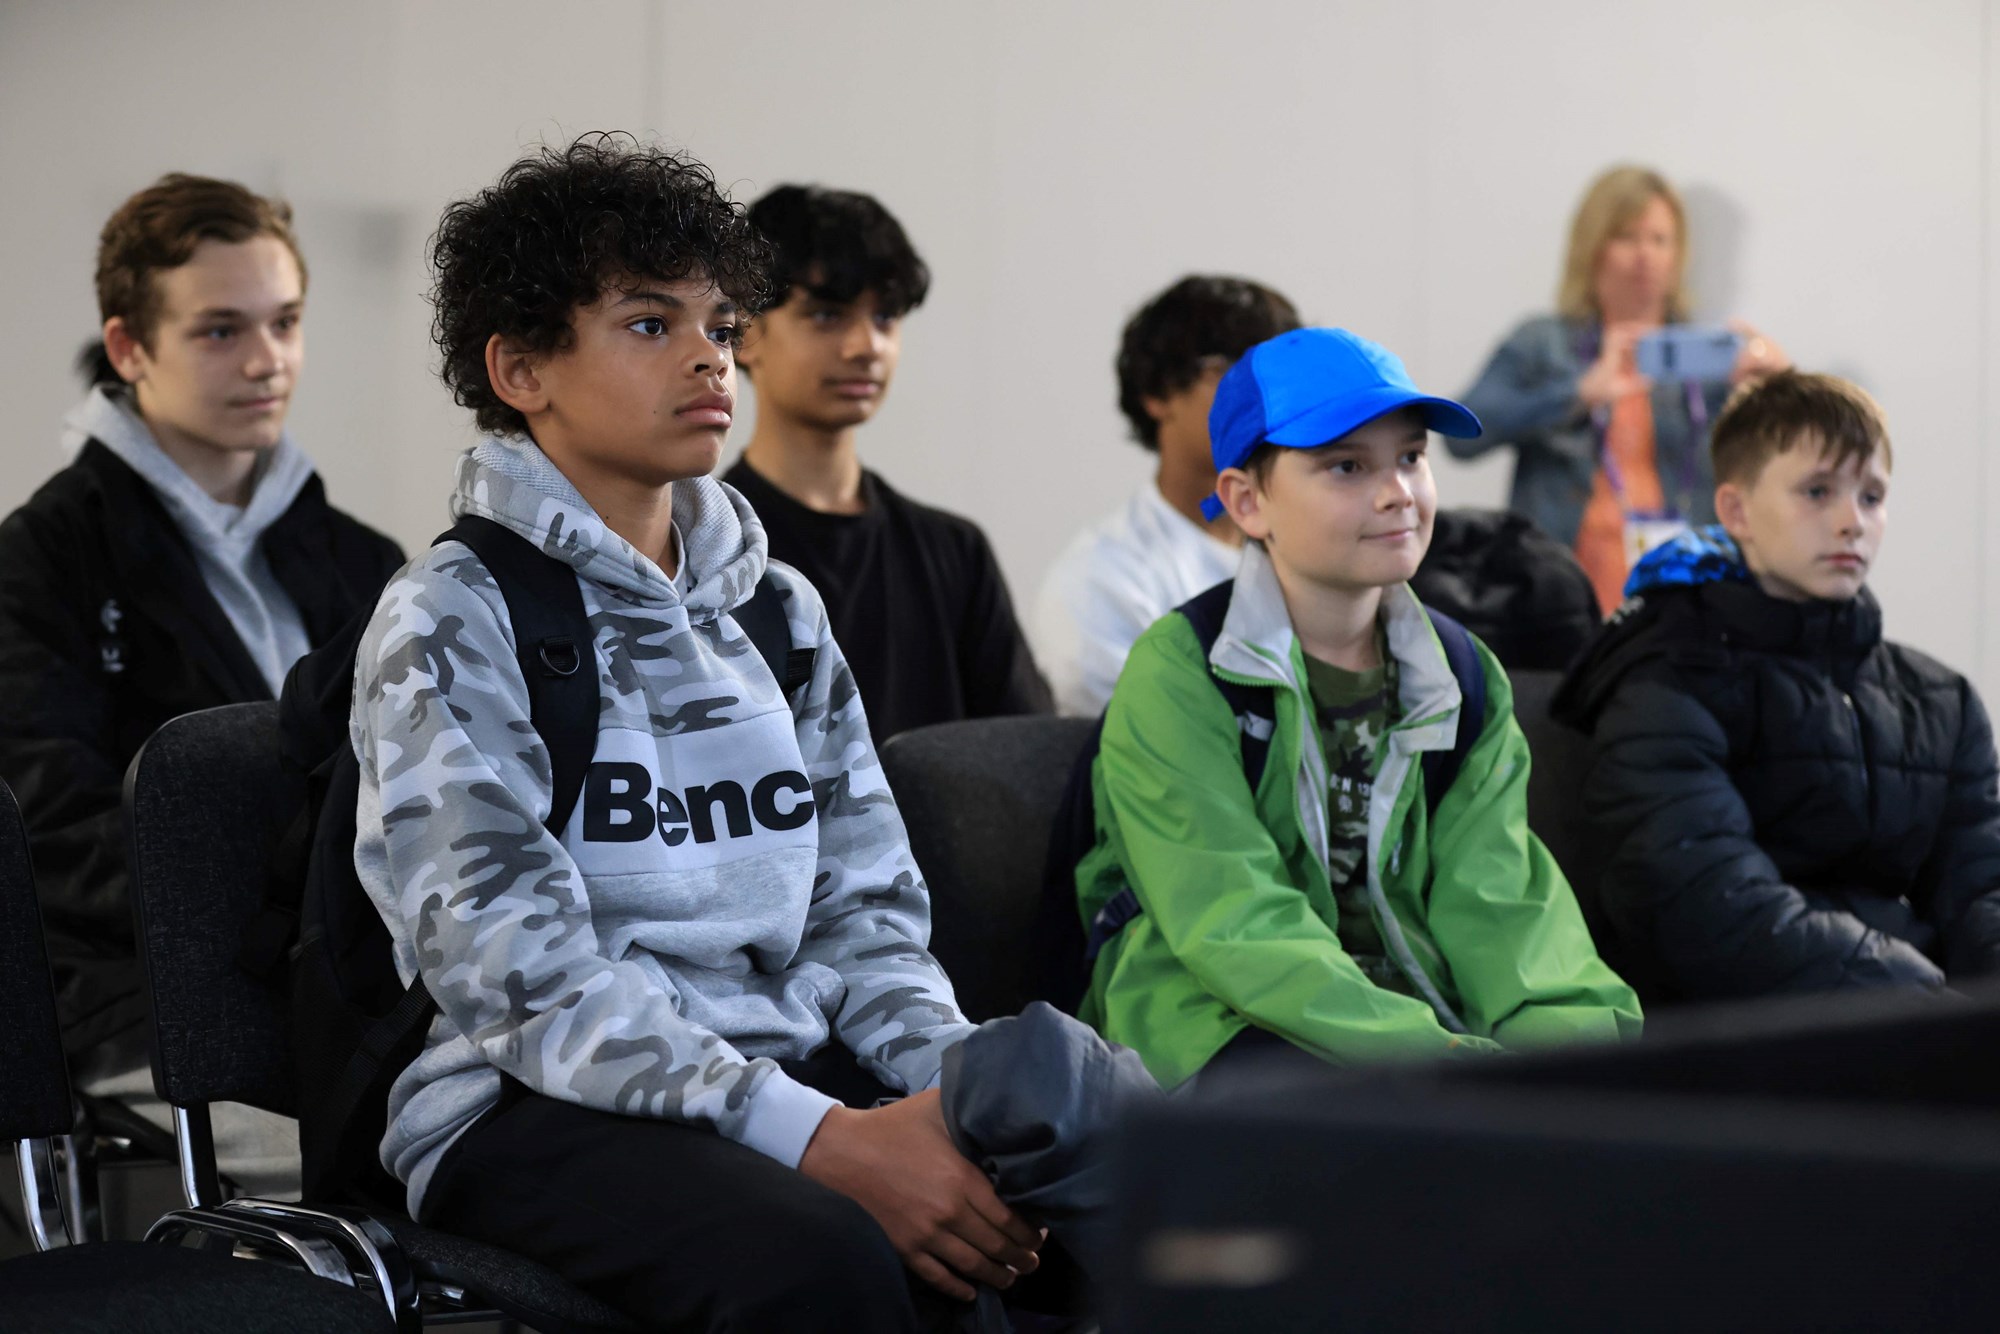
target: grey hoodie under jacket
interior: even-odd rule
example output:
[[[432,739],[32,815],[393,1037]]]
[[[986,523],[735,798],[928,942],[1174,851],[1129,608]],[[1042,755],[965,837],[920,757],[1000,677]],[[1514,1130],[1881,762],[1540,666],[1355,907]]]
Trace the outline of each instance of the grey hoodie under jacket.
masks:
[[[189,542],[203,580],[275,696],[293,664],[312,647],[300,612],[278,581],[259,543],[265,531],[286,513],[314,472],[312,463],[287,434],[259,460],[254,492],[243,507],[214,500],[165,453],[124,395],[99,386],[64,418],[63,445],[70,454],[94,437],[150,485]]]

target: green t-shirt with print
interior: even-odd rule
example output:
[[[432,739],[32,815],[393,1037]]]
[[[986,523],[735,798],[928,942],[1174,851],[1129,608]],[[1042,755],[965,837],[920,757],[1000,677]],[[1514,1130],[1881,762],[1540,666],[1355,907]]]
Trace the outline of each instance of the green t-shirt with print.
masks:
[[[1305,654],[1306,671],[1328,775],[1329,874],[1337,909],[1336,932],[1343,948],[1375,985],[1409,995],[1413,989],[1407,977],[1386,952],[1367,889],[1368,814],[1374,779],[1380,767],[1386,733],[1397,716],[1397,684],[1394,663],[1387,653],[1386,637],[1378,633],[1379,656],[1384,665],[1370,671],[1351,672]]]

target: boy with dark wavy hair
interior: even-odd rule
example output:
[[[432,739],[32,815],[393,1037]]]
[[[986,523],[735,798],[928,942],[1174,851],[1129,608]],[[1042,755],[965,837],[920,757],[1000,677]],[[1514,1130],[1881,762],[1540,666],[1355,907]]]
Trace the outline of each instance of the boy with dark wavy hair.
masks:
[[[1117,359],[1119,405],[1139,446],[1157,456],[1156,472],[1119,509],[1095,522],[1069,542],[1045,578],[1033,618],[1037,643],[1061,712],[1092,717],[1105,707],[1133,641],[1158,617],[1236,572],[1243,536],[1229,517],[1206,518],[1200,506],[1216,487],[1207,418],[1221,377],[1249,348],[1299,326],[1297,311],[1283,295],[1261,284],[1234,277],[1189,275],[1155,296],[1125,326]]]
[[[0,525],[0,775],[17,794],[28,827],[73,1075],[86,1092],[118,1099],[167,1126],[172,1113],[154,1094],[147,1059],[142,974],[133,939],[120,791],[127,764],[156,727],[183,712],[274,697],[294,661],[370,606],[403,555],[392,541],[329,505],[319,475],[284,427],[303,367],[306,273],[287,205],[228,181],[171,173],[125,201],[103,226],[94,273],[100,332],[79,361],[89,392],[62,424],[74,460]],[[265,1114],[234,1106],[219,1110],[216,1130],[223,1167],[247,1186],[280,1191],[296,1179],[296,1150]]]
[[[573,819],[551,832],[552,758],[534,724],[503,595],[468,547],[444,541],[404,569],[386,592],[358,652],[352,735],[361,769],[356,869],[392,932],[401,976],[422,978],[441,1010],[423,1051],[393,1086],[382,1156],[419,1217],[539,1259],[651,1328],[914,1330],[917,1308],[903,1268],[960,1300],[1036,1267],[1039,1239],[950,1142],[936,1089],[945,1050],[971,1031],[927,945],[928,899],[819,594],[797,571],[769,559],[763,525],[736,491],[710,477],[733,413],[739,331],[768,300],[767,247],[697,161],[606,135],[530,156],[445,213],[433,244],[435,329],[447,384],[489,434],[462,458],[452,511],[497,523],[573,570],[593,634],[584,662],[599,695],[593,757]],[[792,644],[812,646],[810,677],[787,692],[738,619],[766,572],[783,600]]]
[[[971,521],[907,498],[861,464],[855,448],[860,428],[876,416],[900,361],[903,319],[926,299],[931,275],[895,218],[868,194],[783,184],[754,203],[748,216],[774,249],[774,302],[748,329],[740,363],[755,385],[757,408],[754,437],[723,479],[743,492],[767,527],[773,556],[800,568],[824,597],[878,742],[910,728],[957,719],[1047,711],[1050,697],[1015,615],[999,565],[983,532]]]
[[[1594,761],[1584,807],[1610,854],[1599,891],[1618,942],[1664,998],[1705,1000],[1813,990],[1899,986],[1925,989],[2000,972],[2000,813],[1994,740],[1985,707],[1966,678],[1922,653],[1884,639],[1880,605],[1865,583],[1887,532],[1892,446],[1881,410],[1861,387],[1833,376],[1784,371],[1736,390],[1710,435],[1719,522],[1649,552],[1629,576],[1625,603],[1572,671],[1556,700],[1558,716],[1594,734]]]

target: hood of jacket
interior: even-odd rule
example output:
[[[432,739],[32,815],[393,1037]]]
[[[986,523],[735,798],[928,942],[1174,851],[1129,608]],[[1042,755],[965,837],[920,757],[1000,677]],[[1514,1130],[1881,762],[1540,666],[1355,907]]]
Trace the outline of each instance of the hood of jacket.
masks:
[[[1670,587],[1695,587],[1712,583],[1749,581],[1751,577],[1736,542],[1719,523],[1689,530],[1657,547],[1642,557],[1629,575],[1624,591],[1627,599],[1650,591]]]
[[[706,621],[747,601],[766,568],[768,545],[764,526],[741,495],[707,475],[674,483],[671,516],[681,535],[682,559],[688,563],[685,595],[679,593],[658,563],[611,530],[557,467],[528,438],[493,436],[482,440],[460,459],[451,507],[452,516],[479,515],[509,528],[625,603],[648,607],[684,605],[691,620]]]
[[[62,445],[72,455],[88,440],[96,439],[141,476],[151,486],[192,544],[236,559],[253,546],[268,528],[285,514],[314,473],[313,464],[287,433],[259,459],[251,499],[240,508],[213,499],[165,453],[131,404],[130,396],[98,386],[63,418]]]
[[[1462,694],[1427,613],[1406,584],[1383,590],[1381,615],[1391,656],[1397,661],[1401,719],[1390,732],[1396,746],[1405,751],[1449,750],[1454,743]],[[1257,684],[1268,684],[1303,695],[1304,661],[1276,573],[1261,544],[1246,541],[1223,627],[1208,658],[1217,672]]]

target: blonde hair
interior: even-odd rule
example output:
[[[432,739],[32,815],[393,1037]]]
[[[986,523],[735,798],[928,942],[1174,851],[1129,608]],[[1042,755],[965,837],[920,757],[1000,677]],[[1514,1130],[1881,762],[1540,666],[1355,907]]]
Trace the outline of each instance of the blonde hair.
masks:
[[[1677,235],[1673,280],[1666,302],[1666,318],[1670,321],[1686,320],[1690,307],[1685,285],[1688,244],[1685,208],[1678,194],[1662,175],[1648,168],[1626,164],[1609,169],[1596,178],[1586,192],[1572,220],[1568,249],[1557,299],[1558,314],[1571,320],[1586,321],[1600,317],[1594,287],[1597,264],[1605,246],[1656,198],[1665,201],[1674,217]]]

